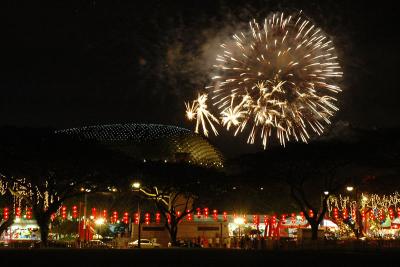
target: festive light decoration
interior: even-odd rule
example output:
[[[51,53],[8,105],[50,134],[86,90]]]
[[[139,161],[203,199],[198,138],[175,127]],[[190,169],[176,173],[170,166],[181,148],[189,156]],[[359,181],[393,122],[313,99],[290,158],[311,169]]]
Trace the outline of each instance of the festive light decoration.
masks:
[[[129,216],[128,212],[124,212],[123,216],[123,220],[122,220],[124,224],[128,224],[129,220]]]
[[[20,207],[16,207],[15,212],[16,218],[19,218],[17,219],[21,218],[21,208]]]
[[[209,214],[209,209],[208,208],[204,208],[204,218],[207,219]]]
[[[394,219],[394,215],[393,208],[389,208],[389,216],[390,220],[393,220]]]
[[[348,212],[346,208],[345,207],[342,211],[342,213],[343,219],[347,219],[348,217]]]
[[[88,126],[57,131],[56,134],[63,134],[72,135],[84,140],[94,140],[108,144],[116,142],[121,145],[152,143],[155,141],[159,142],[173,157],[166,159],[167,162],[176,160],[175,157],[176,154],[186,154],[190,155],[190,163],[198,164],[204,166],[223,167],[223,158],[220,152],[203,137],[190,131],[190,130],[174,126],[155,124],[115,124],[111,125],[106,125]],[[145,156],[147,161],[153,156]]]
[[[309,213],[310,218],[313,218],[314,217],[314,213],[310,208]]]
[[[264,215],[264,222],[265,226],[267,226],[269,222],[269,220],[268,216]]]
[[[197,218],[200,219],[201,217],[201,209],[200,208],[196,208],[196,210]]]
[[[305,220],[305,217],[303,212],[300,212],[301,220],[302,224]]]
[[[9,218],[9,208],[5,207],[4,209],[3,207],[3,218],[6,222]]]
[[[146,225],[150,224],[150,214],[149,213],[145,213],[145,224],[148,224]]]
[[[296,224],[296,220],[297,222],[296,218],[296,214],[294,213],[292,213],[291,216],[291,224],[294,224],[292,225]]]
[[[244,130],[248,124],[251,128],[248,138],[248,143],[254,143],[256,136],[261,137],[265,149],[269,138],[274,133],[282,145],[291,138],[300,141],[307,142],[311,135],[311,131],[319,135],[323,134],[325,124],[330,124],[330,119],[338,109],[335,105],[336,100],[334,96],[341,91],[337,83],[342,76],[341,68],[337,60],[333,43],[325,33],[314,25],[300,13],[285,17],[283,13],[274,13],[265,19],[262,25],[253,20],[249,24],[249,31],[234,34],[232,41],[220,45],[223,50],[217,57],[214,66],[216,74],[212,79],[214,83],[206,88],[211,90],[210,97],[215,107],[220,111],[222,124],[229,130],[232,126],[235,135]],[[186,104],[188,118],[193,120],[197,113],[196,131],[198,130],[199,120],[196,105],[199,98],[192,105]],[[210,127],[214,130],[212,122],[215,117],[207,110],[207,105],[203,104],[202,114],[208,114]],[[202,123],[204,135],[207,135],[206,123]],[[202,94],[204,104],[208,95]]]
[[[227,212],[224,211],[223,214],[223,221],[226,222],[227,220]]]
[[[77,206],[75,205],[73,206],[72,207],[72,217],[73,219],[77,219],[78,217],[78,213]]]
[[[135,224],[139,224],[139,213],[135,213],[134,216],[134,222]]]
[[[102,212],[102,217],[105,218],[103,219],[107,221],[107,216],[108,218],[107,214],[107,210],[104,209]]]
[[[189,222],[193,220],[192,213],[191,214],[190,210],[185,211],[187,212],[187,221],[189,221]]]
[[[339,217],[338,210],[338,209],[339,208],[334,208],[333,212],[334,216],[333,216],[336,221]]]
[[[111,221],[111,223],[117,223],[118,219],[118,212],[117,211],[113,211]]]
[[[282,214],[281,217],[281,223],[284,224],[286,223],[286,214]]]
[[[253,215],[253,224],[257,226],[258,226],[260,222],[260,218],[259,215]]]
[[[156,213],[156,218],[155,216],[156,220],[155,218],[157,224],[159,224],[161,220],[161,216],[160,213]]]
[[[213,211],[213,217],[214,221],[218,221],[218,212],[215,208]]]
[[[67,207],[66,206],[62,206],[61,209],[61,215],[63,220],[65,220],[67,217]]]
[[[31,207],[27,207],[26,210],[26,219],[30,220],[31,218],[32,220],[32,208]]]

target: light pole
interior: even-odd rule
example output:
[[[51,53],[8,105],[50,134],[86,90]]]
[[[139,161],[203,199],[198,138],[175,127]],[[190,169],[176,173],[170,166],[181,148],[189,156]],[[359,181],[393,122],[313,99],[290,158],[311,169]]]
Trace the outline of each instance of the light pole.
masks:
[[[141,248],[141,221],[140,204],[140,198],[138,201],[138,206],[137,210],[138,216],[138,248]],[[132,186],[134,189],[134,191],[140,191],[140,186],[142,185],[138,182],[134,182],[132,185]]]

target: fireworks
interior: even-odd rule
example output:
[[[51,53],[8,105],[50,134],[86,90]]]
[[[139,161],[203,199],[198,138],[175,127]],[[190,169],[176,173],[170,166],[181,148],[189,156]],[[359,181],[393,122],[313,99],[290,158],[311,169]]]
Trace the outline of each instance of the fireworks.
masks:
[[[204,135],[208,137],[208,131],[206,125],[208,123],[216,136],[218,133],[213,123],[214,122],[218,124],[219,123],[218,119],[207,110],[207,105],[206,103],[208,98],[207,94],[199,94],[197,99],[192,102],[191,104],[189,103],[185,103],[186,109],[186,117],[190,120],[192,120],[196,118],[196,125],[195,132],[198,133],[200,124],[201,124],[203,131]]]
[[[212,84],[208,87],[213,106],[218,110],[221,120],[221,124],[229,130],[234,128],[235,135],[249,127],[248,143],[254,143],[255,139],[259,136],[265,149],[269,139],[272,135],[276,136],[282,145],[294,138],[297,141],[307,142],[313,132],[321,136],[324,130],[324,124],[330,124],[330,119],[338,109],[335,104],[336,100],[335,95],[341,91],[337,83],[342,74],[332,42],[322,31],[299,13],[293,16],[285,17],[283,13],[275,13],[264,20],[262,26],[254,20],[249,23],[249,31],[235,34],[230,42],[221,45],[223,52],[217,56],[214,67],[216,74],[212,79]],[[187,118],[194,118],[198,107],[193,102],[193,106],[187,106]],[[207,114],[206,118],[213,118],[206,105],[201,112]],[[198,132],[199,116],[198,112],[196,130]],[[207,132],[202,118],[203,132]]]

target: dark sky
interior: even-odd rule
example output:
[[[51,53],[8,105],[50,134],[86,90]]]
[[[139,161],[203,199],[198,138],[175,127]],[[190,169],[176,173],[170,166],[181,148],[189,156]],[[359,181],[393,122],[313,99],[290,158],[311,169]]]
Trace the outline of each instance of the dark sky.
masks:
[[[2,60],[3,69],[1,78],[0,125],[8,125],[63,128],[107,123],[135,122],[172,124],[192,128],[184,119],[184,101],[192,99],[200,89],[209,82],[209,63],[214,57],[213,49],[218,45],[217,41],[241,23],[245,23],[253,17],[261,19],[273,11],[292,11],[301,9],[332,37],[339,52],[345,75],[342,85],[344,91],[340,98],[340,111],[334,120],[348,121],[354,126],[363,128],[400,126],[400,116],[398,79],[399,46],[398,41],[398,8],[389,1],[208,1],[159,1],[147,0],[140,4],[135,1],[70,1],[33,2],[27,5],[14,1],[9,1],[10,6],[4,12],[7,19]],[[244,146],[230,147],[232,151]],[[221,143],[220,139],[212,138],[214,142]]]

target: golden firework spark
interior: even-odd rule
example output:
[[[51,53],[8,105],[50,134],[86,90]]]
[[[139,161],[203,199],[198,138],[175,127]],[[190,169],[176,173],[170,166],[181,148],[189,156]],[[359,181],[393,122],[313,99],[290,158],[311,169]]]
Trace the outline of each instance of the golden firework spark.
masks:
[[[269,138],[273,133],[283,146],[292,138],[298,141],[306,142],[310,137],[310,133],[322,134],[324,130],[324,124],[330,124],[330,119],[338,109],[335,104],[336,99],[333,95],[342,91],[336,83],[342,75],[333,44],[327,35],[299,13],[293,16],[286,16],[282,13],[275,13],[264,20],[262,26],[253,19],[249,24],[249,33],[241,32],[233,35],[233,41],[221,45],[224,52],[216,57],[217,62],[214,67],[218,74],[212,78],[213,83],[210,87],[213,103],[220,111],[222,123],[228,130],[236,127],[235,136],[238,131],[242,131],[246,125],[251,125],[248,142],[253,143],[259,134],[265,149]]]
[[[208,111],[206,103],[208,99],[208,95],[206,94],[199,94],[197,99],[195,100],[191,103],[185,103],[186,109],[186,117],[190,120],[192,120],[196,118],[196,125],[195,132],[198,133],[200,124],[201,124],[203,131],[204,136],[208,136],[208,133],[207,124],[209,124],[211,128],[215,135],[218,135],[218,132],[213,124],[213,122],[219,124],[219,122],[217,118]]]

